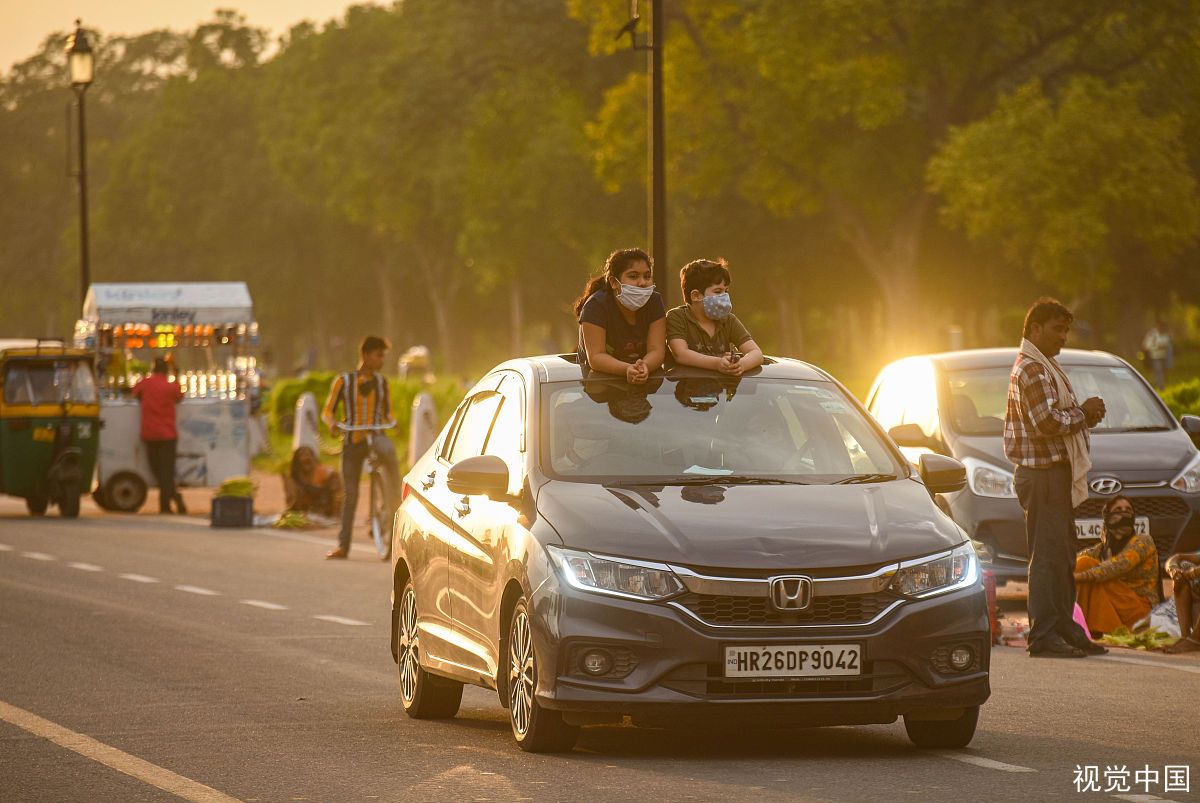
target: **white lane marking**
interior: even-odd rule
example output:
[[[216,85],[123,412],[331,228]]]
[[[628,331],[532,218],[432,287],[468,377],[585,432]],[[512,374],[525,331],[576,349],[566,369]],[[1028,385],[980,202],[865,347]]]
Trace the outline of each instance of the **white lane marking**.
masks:
[[[353,626],[367,626],[369,623],[357,620],[331,615],[316,615],[313,618],[334,623]]]
[[[10,545],[0,543],[0,552],[14,551],[14,547]]]
[[[237,799],[210,787],[139,758],[14,706],[0,701],[0,719],[60,746],[193,803],[240,803]]]
[[[73,562],[66,565],[71,568],[83,571],[92,572],[99,572],[103,571],[103,567],[94,564],[79,562]]]
[[[266,601],[247,599],[239,601],[242,604],[273,611],[288,610],[287,606]]]
[[[1200,674],[1200,666],[1171,663],[1164,661],[1150,660],[1131,657],[1109,655],[1095,656],[1096,660],[1109,661],[1174,670],[1196,674]]]
[[[43,561],[52,561],[57,560],[56,556],[47,553],[31,551],[21,553],[23,557],[34,560]]]
[[[186,593],[190,593],[203,596],[216,596],[220,595],[219,592],[204,588],[190,585],[176,585],[175,589]]]
[[[285,532],[269,530],[260,532],[256,530],[255,535],[262,535],[287,540],[316,544],[324,546],[336,546],[336,540],[329,538],[324,538],[296,533]]]
[[[1018,765],[1014,765],[970,754],[948,751],[935,751],[936,755],[946,758],[981,767],[995,770],[1016,773],[1023,773],[1038,772],[1035,769]]]
[[[119,578],[129,580],[135,582],[147,584],[160,582],[157,578],[147,576],[139,574],[128,573],[118,575]]]
[[[1130,803],[1147,803],[1151,801],[1166,801],[1166,803],[1173,803],[1173,801],[1150,794],[1122,794],[1120,795],[1112,795],[1113,798],[1121,800],[1130,801]]]

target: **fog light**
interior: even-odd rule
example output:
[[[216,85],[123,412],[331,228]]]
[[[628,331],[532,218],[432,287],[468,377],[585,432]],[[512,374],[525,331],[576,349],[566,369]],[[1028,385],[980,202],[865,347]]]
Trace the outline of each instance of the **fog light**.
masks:
[[[584,671],[590,675],[601,676],[609,673],[613,667],[613,660],[611,654],[604,650],[594,649],[586,652],[582,657],[581,663]]]
[[[973,664],[975,657],[975,652],[970,646],[958,646],[951,650],[949,657],[949,661],[951,665],[955,670],[962,671],[967,669]]]

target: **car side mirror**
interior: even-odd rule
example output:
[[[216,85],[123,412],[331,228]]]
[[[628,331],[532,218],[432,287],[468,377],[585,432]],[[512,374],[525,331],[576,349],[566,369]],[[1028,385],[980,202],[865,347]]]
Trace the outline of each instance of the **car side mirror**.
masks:
[[[503,459],[494,455],[483,455],[464,459],[453,465],[448,472],[446,481],[447,487],[452,493],[467,496],[482,495],[499,501],[507,498],[510,478],[509,468]]]
[[[1200,447],[1200,417],[1192,415],[1184,415],[1180,417],[1180,423],[1185,433],[1190,437],[1194,444]]]
[[[925,454],[920,456],[919,465],[919,475],[931,494],[940,494],[949,493],[961,490],[966,486],[967,481],[966,468],[963,463],[951,457],[935,454]]]
[[[925,448],[933,448],[938,444],[925,433],[917,423],[906,423],[891,428],[887,433],[897,445],[902,447]]]

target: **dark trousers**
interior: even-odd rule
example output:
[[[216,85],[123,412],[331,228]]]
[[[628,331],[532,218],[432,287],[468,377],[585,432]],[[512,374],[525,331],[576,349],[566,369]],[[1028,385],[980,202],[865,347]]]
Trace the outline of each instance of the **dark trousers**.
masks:
[[[1075,592],[1074,572],[1076,556],[1076,539],[1071,498],[1072,474],[1069,463],[1058,463],[1048,468],[1037,469],[1017,466],[1014,485],[1020,503],[1025,512],[1029,564],[1028,571],[1028,608],[1031,624],[1028,640],[1029,648],[1035,651],[1061,638],[1069,644],[1077,646],[1090,640],[1088,635],[1073,619]]]
[[[176,440],[164,441],[143,441],[151,469],[159,488],[160,512],[166,513],[170,512],[170,504],[176,495],[175,478]]]
[[[376,437],[373,447],[366,442],[352,443],[348,435],[342,450],[342,472],[344,488],[344,499],[341,517],[342,521],[338,539],[339,547],[348,551],[351,544],[353,529],[363,465],[370,452],[371,448],[375,449],[381,460],[389,470],[387,476],[393,486],[398,479],[398,464],[394,446],[386,437]],[[389,486],[388,491],[394,500],[396,496],[396,489]]]

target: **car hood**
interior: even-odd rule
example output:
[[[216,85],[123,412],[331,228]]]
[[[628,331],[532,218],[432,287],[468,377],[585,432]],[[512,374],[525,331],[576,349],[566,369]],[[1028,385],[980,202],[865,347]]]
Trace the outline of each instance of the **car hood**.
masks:
[[[1091,451],[1092,467],[1088,476],[1114,475],[1127,481],[1144,481],[1171,480],[1190,462],[1196,451],[1189,438],[1179,428],[1170,431],[1133,433],[1103,432],[1091,436]],[[953,449],[955,458],[975,457],[1012,470],[1012,463],[1004,456],[1002,437],[960,437]]]
[[[605,554],[691,566],[754,569],[806,569],[869,566],[934,553],[965,541],[962,531],[936,508],[924,486],[910,479],[876,484],[835,486],[748,485],[714,486],[614,486],[552,481],[541,488],[537,500],[538,513],[557,531],[566,546]]]

